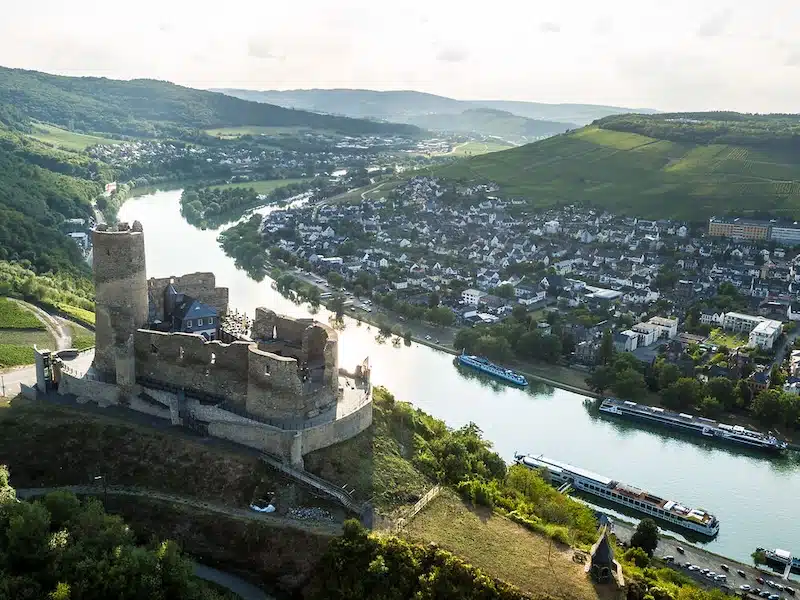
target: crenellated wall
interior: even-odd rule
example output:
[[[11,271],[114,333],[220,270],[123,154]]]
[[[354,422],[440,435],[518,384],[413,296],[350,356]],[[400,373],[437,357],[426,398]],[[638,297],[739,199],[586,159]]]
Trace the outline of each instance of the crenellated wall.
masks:
[[[152,302],[155,308],[156,314],[159,319],[163,317],[164,307],[164,290],[171,282],[178,292],[188,295],[217,309],[221,317],[228,312],[229,298],[229,289],[225,287],[216,287],[215,274],[208,272],[198,272],[179,276],[172,276],[164,278],[150,278],[147,282],[148,291]]]

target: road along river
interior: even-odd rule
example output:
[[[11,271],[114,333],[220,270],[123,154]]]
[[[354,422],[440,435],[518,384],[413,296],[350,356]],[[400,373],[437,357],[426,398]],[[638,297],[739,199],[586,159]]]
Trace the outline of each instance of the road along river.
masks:
[[[701,440],[599,418],[584,396],[535,383],[522,391],[455,368],[452,356],[416,343],[409,347],[377,342],[375,330],[348,318],[340,335],[340,365],[349,369],[369,355],[375,383],[389,388],[399,400],[407,400],[455,428],[474,421],[507,461],[513,460],[515,451],[544,455],[579,466],[674,500],[713,512],[721,522],[720,534],[705,546],[713,552],[747,562],[756,546],[786,548],[800,554],[800,519],[796,518],[797,500],[800,496],[800,456],[775,459],[704,444]],[[180,190],[161,191],[128,200],[119,211],[120,221],[140,220],[144,229],[148,276],[162,277],[200,271],[214,271],[218,285],[230,287],[231,307],[252,315],[256,306],[265,306],[292,316],[311,316],[308,305],[298,306],[272,289],[269,278],[257,283],[235,267],[216,242],[218,231],[194,229],[180,216],[179,206]],[[313,317],[325,321],[330,315],[323,308]]]

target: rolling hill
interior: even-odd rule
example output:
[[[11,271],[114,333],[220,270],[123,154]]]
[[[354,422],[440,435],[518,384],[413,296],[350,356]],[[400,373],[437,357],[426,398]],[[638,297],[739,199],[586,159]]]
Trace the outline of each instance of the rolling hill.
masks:
[[[744,215],[768,214],[776,216],[800,217],[800,117],[793,115],[743,115],[735,113],[698,113],[694,114],[630,115],[607,117],[579,130],[513,149],[472,158],[438,169],[436,175],[464,181],[494,181],[500,185],[503,195],[525,197],[535,206],[581,203],[616,212],[644,217],[701,220],[713,215],[733,214]]]
[[[536,120],[536,125],[521,120],[516,123],[521,128],[538,128],[546,133],[533,135],[550,135],[583,125],[605,116],[632,112],[653,113],[651,109],[641,109],[583,104],[549,104],[529,102],[497,101],[463,101],[436,95],[413,91],[385,91],[338,89],[321,89],[278,91],[259,91],[236,89],[221,89],[215,90],[240,98],[292,108],[360,118],[370,118],[399,123],[409,123],[423,127],[441,130],[465,131],[464,125],[470,123],[476,128],[468,131],[485,135],[508,135],[497,133],[483,121],[468,118],[473,110],[501,111],[529,120]],[[508,129],[510,122],[500,130]],[[454,123],[458,125],[458,129],[453,128]]]
[[[318,114],[234,98],[228,95],[183,87],[169,82],[144,79],[125,81],[91,77],[65,77],[33,71],[0,67],[0,123],[19,126],[33,119],[86,133],[103,132],[135,136],[172,136],[188,130],[243,126],[297,127],[331,130],[351,134],[414,134],[419,132],[413,126],[384,123]]]

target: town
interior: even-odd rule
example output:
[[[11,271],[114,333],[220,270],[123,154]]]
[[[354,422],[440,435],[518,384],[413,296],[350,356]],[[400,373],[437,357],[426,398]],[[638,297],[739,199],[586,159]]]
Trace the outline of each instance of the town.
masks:
[[[532,212],[522,200],[500,198],[493,184],[467,186],[418,175],[378,198],[346,203],[322,202],[270,213],[262,219],[261,236],[273,263],[302,269],[314,274],[308,281],[323,283],[328,296],[347,290],[363,300],[352,308],[383,308],[402,321],[426,320],[437,325],[480,326],[456,336],[456,345],[497,359],[536,358],[600,372],[590,377],[590,386],[599,391],[610,389],[624,397],[641,397],[650,371],[671,373],[649,389],[659,391],[685,377],[706,382],[721,378],[746,384],[745,404],[769,387],[795,396],[800,390],[800,352],[791,350],[800,309],[796,302],[800,257],[791,244],[793,227],[767,223],[760,229],[719,230],[720,218],[704,224],[625,217],[575,206]],[[596,367],[609,362],[603,348],[605,335],[617,352],[634,356],[645,376],[636,385]],[[526,354],[519,339],[497,344],[492,331],[507,333],[509,319],[528,322],[536,348]],[[676,400],[678,407],[697,407],[705,398]],[[709,400],[705,412],[711,415],[725,408]]]

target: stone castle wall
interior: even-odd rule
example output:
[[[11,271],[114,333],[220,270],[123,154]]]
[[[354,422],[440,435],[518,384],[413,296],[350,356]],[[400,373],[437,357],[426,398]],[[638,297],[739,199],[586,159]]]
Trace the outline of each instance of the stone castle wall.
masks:
[[[95,367],[105,378],[127,388],[134,384],[135,373],[133,340],[135,331],[147,323],[148,307],[144,237],[140,223],[135,222],[131,229],[124,223],[112,228],[100,224],[92,233],[94,278],[96,290],[96,342]]]
[[[223,397],[241,408],[245,409],[248,387],[248,354],[251,342],[235,342],[228,345],[218,341],[208,342],[198,334],[178,333],[165,333],[142,329],[136,332],[135,341],[136,372],[137,377],[188,390],[193,390],[214,396]]]
[[[155,309],[156,318],[162,319],[164,312],[164,290],[171,282],[178,291],[217,309],[220,317],[228,313],[229,301],[229,289],[224,287],[216,287],[215,274],[208,272],[198,272],[176,277],[172,276],[163,278],[150,278],[147,282],[148,290]]]

